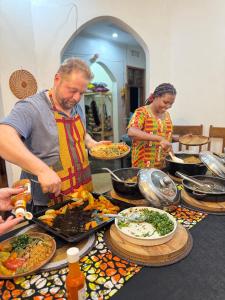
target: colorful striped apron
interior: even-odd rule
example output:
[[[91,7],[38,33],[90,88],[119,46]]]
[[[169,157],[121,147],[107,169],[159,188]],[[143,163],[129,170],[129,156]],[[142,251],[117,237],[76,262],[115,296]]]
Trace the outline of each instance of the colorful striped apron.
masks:
[[[59,161],[51,168],[57,173],[60,178],[62,183],[61,188],[61,192],[66,195],[73,193],[76,189],[81,188],[85,190],[92,191],[93,187],[92,185],[91,172],[88,159],[88,155],[85,146],[85,130],[79,114],[72,117],[68,117],[60,113],[53,105],[53,107],[54,115],[58,131],[59,145]],[[55,204],[65,200],[62,195],[56,197],[51,193],[49,205]],[[51,94],[49,94],[51,100],[53,104]]]

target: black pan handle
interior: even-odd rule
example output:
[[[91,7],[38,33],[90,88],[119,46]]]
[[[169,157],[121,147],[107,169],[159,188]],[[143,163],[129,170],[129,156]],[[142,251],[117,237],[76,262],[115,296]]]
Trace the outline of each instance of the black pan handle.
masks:
[[[198,193],[194,191],[192,192],[194,196],[196,196],[197,199],[203,199],[208,195],[203,193]]]

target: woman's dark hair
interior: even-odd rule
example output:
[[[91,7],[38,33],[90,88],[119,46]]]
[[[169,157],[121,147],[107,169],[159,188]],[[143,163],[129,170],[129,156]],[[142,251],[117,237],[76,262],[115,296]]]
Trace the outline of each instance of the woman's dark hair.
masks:
[[[154,91],[146,101],[146,103],[152,103],[153,101],[156,97],[160,97],[167,93],[169,94],[176,95],[176,90],[172,84],[168,83],[163,83],[156,87]]]

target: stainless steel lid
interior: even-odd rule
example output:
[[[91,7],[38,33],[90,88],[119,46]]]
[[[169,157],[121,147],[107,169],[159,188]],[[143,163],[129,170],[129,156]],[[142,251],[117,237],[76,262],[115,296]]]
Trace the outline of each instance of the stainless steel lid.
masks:
[[[155,207],[165,207],[170,205],[174,203],[177,199],[176,200],[177,193],[177,189],[175,184],[171,178],[165,173],[160,170],[152,168],[150,169],[141,169],[138,174],[138,182],[139,188],[144,197]]]
[[[199,153],[199,156],[201,160],[211,172],[217,176],[222,177],[220,178],[225,178],[225,167],[222,162],[219,158],[209,151],[204,151]]]

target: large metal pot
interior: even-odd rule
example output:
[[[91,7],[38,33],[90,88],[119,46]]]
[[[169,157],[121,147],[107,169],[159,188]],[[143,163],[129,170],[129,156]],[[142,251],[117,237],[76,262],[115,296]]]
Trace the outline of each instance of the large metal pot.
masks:
[[[202,182],[203,183],[212,184],[216,186],[216,188],[221,190],[221,192],[216,192],[212,190],[213,191],[208,192],[208,191],[204,193],[197,190],[194,186],[194,184],[185,179],[184,178],[182,182],[185,190],[192,197],[199,200],[213,202],[221,201],[224,202],[225,200],[225,179],[219,178],[220,177],[208,176],[204,176],[198,175],[192,177]]]
[[[202,162],[196,163],[178,163],[173,161],[170,156],[167,156],[165,160],[166,164],[166,169],[168,173],[174,176],[175,176],[176,171],[178,171],[182,173],[184,173],[191,176],[196,175],[202,175],[206,174],[207,170],[207,168]],[[189,157],[194,156],[197,158],[199,158],[199,154],[185,153],[176,153],[175,156],[182,159]]]
[[[143,199],[143,196],[140,191],[138,185],[137,181],[136,184],[128,184],[130,183],[122,182],[118,181],[111,175],[112,184],[114,189],[117,194],[128,199]],[[122,169],[118,169],[113,171],[114,174],[118,176],[121,180],[126,181],[126,180],[131,178],[137,176],[138,173],[140,169],[138,168],[124,168]]]
[[[152,168],[148,169],[141,169],[138,174],[138,182],[140,190],[144,197],[149,201],[151,205],[158,208],[165,209],[170,206],[175,205],[179,202],[179,194],[176,186],[172,179],[165,173],[157,169]]]

